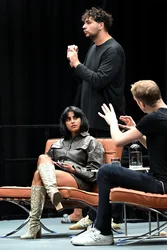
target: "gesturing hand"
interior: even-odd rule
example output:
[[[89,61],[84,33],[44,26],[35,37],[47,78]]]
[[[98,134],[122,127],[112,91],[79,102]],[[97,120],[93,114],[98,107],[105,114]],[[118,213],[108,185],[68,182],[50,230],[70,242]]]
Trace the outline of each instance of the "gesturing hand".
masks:
[[[72,46],[68,46],[67,53],[67,59],[69,60],[71,68],[72,67],[77,67],[80,62],[78,58],[78,47],[74,45],[70,45]]]
[[[132,118],[131,116],[121,116],[118,118],[126,124],[127,125],[119,124],[119,128],[120,127],[124,129],[129,130],[136,126],[136,124]]]
[[[78,46],[76,45],[69,45],[67,48],[67,52],[74,50],[78,53]]]
[[[117,122],[117,120],[115,112],[113,107],[110,103],[109,106],[109,107],[105,104],[104,103],[101,107],[104,113],[105,114],[99,113],[101,112],[98,112],[99,116],[100,116],[105,119],[108,124],[109,125],[110,125],[114,122]]]

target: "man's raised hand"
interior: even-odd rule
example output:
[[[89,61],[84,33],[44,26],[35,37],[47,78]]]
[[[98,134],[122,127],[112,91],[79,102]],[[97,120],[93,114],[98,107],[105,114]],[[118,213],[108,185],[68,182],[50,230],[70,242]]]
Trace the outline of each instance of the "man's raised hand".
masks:
[[[104,114],[103,114],[99,112],[98,111],[99,116],[106,120],[106,123],[107,121],[108,125],[110,125],[114,122],[117,122],[117,120],[115,112],[113,107],[111,103],[110,102],[109,107],[105,104],[104,103],[101,107],[103,111]]]
[[[120,116],[119,119],[125,123],[125,125],[121,124],[119,124],[119,128],[120,127],[126,130],[129,130],[136,126],[136,124],[132,118],[131,116]]]

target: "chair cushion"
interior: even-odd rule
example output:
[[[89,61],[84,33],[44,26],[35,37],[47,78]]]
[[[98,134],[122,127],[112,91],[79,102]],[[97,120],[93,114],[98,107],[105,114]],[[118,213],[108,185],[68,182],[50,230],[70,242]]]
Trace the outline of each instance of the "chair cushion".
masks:
[[[148,193],[140,191],[133,190],[131,189],[127,189],[118,187],[110,190],[110,200],[113,201],[125,202],[132,203],[134,204],[152,208],[157,209],[163,210],[167,210],[167,194],[160,194]]]
[[[114,142],[111,138],[97,138],[98,141],[102,144],[105,151],[105,163],[111,163],[111,159],[118,158],[122,159],[121,158],[122,156],[122,152],[123,148],[121,147],[116,147],[115,143]]]
[[[95,207],[97,207],[98,203],[98,193],[90,192],[89,192],[82,190],[70,187],[58,187],[59,190],[63,198],[64,199],[77,200],[75,201],[79,200],[84,202]]]
[[[0,189],[0,198],[30,198],[31,194],[31,187],[27,187],[13,186],[1,186]]]
[[[70,187],[65,187],[65,186],[63,187],[58,187],[59,190],[63,198],[63,199],[72,200],[76,201],[79,200],[95,207],[97,207],[98,203],[98,194],[93,192],[86,192],[86,191]],[[9,186],[4,186],[0,187],[0,197],[1,201],[3,199],[30,199],[31,193],[31,187],[27,187]]]

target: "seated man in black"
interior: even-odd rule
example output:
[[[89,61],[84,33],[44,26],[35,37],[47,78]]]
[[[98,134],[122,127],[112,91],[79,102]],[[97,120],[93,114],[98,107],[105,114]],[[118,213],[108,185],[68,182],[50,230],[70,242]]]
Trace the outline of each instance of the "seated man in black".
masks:
[[[118,122],[113,107],[109,103],[109,107],[105,104],[102,105],[103,114],[99,112],[99,115],[104,118],[110,127],[110,132],[114,141],[117,146],[122,146],[138,139],[148,150],[149,162],[150,171],[144,173],[121,167],[109,164],[105,164],[99,169],[98,174],[97,181],[99,197],[98,210],[97,216],[93,227],[77,236],[72,238],[71,242],[75,245],[110,245],[114,243],[113,236],[111,229],[111,223],[112,213],[111,206],[109,202],[109,193],[111,188],[120,186],[120,187],[142,191],[162,194],[167,193],[167,113],[167,106],[162,99],[160,90],[158,86],[154,81],[148,80],[141,80],[132,85],[131,90],[134,99],[140,108],[146,115],[136,124],[130,116],[125,116],[121,117],[122,121],[127,125],[121,125],[121,127],[128,130],[123,133],[120,131]]]

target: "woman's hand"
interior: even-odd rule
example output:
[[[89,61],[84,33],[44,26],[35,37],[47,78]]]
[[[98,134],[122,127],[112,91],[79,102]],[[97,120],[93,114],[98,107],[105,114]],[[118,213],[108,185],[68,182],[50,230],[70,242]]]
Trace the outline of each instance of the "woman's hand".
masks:
[[[66,163],[63,163],[63,169],[74,174],[76,173],[76,170],[73,168],[74,167]]]
[[[105,119],[108,124],[109,125],[110,125],[114,122],[117,122],[117,120],[115,112],[113,107],[110,103],[109,106],[109,107],[105,104],[104,103],[101,107],[104,113],[105,114],[99,113],[101,112],[98,112],[99,116],[100,116]]]
[[[72,166],[68,164],[63,162],[58,161],[56,162],[52,162],[55,164],[59,167],[64,170],[72,173],[76,173],[76,171]]]
[[[127,125],[119,124],[118,123],[119,127],[120,127],[126,130],[129,130],[136,126],[136,124],[132,118],[131,116],[121,116],[118,118],[126,124]]]

